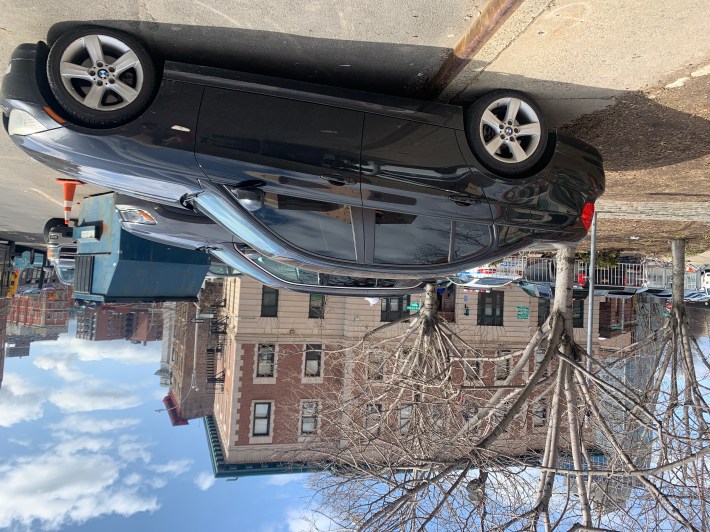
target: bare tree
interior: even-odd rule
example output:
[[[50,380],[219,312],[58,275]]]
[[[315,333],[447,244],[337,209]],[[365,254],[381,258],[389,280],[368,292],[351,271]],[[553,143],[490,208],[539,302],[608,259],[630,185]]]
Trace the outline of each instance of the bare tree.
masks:
[[[313,475],[314,500],[344,528],[375,530],[419,530],[435,525],[436,529],[528,530],[559,528],[585,530],[647,528],[701,529],[708,520],[706,452],[710,449],[702,372],[710,368],[696,341],[688,335],[682,285],[684,258],[674,242],[674,292],[672,316],[659,330],[620,351],[589,354],[574,341],[572,311],[574,249],[558,251],[555,299],[548,319],[537,329],[524,350],[489,355],[465,340],[438,315],[435,286],[427,286],[423,308],[404,325],[394,322],[374,330],[347,350],[342,382],[323,403],[322,423],[331,428],[308,447],[312,459],[321,460],[330,472]],[[499,379],[486,379],[479,373],[482,362],[504,368]]]

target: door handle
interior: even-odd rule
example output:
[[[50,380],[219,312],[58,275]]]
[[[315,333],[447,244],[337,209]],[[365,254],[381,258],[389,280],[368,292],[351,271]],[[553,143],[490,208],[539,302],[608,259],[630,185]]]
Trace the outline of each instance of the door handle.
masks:
[[[464,206],[477,205],[481,203],[481,200],[475,197],[467,195],[451,195],[447,198],[452,201],[457,205]]]
[[[321,174],[320,178],[335,186],[342,186],[348,184],[357,184],[358,180],[353,177],[345,176],[338,174]]]

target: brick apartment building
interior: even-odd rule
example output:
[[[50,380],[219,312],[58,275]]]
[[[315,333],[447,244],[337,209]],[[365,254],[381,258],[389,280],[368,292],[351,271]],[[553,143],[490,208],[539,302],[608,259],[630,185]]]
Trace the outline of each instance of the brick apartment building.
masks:
[[[4,366],[6,354],[7,330],[7,325],[11,304],[11,300],[4,297],[0,297],[0,386],[1,388],[4,372]]]
[[[63,285],[59,287],[47,287],[40,290],[32,290],[15,296],[12,300],[8,323],[27,326],[32,328],[51,327],[62,327],[67,326],[71,301],[71,291],[70,287]]]
[[[77,323],[76,338],[92,341],[102,341],[124,339],[138,343],[143,342],[161,340],[163,324],[162,312],[159,306],[145,305],[137,306],[125,304],[104,304],[97,308],[85,308],[77,313]]]
[[[163,328],[165,332],[161,368],[157,373],[161,378],[161,382],[169,383],[170,389],[163,402],[173,425],[185,425],[189,419],[201,418],[212,414],[215,398],[222,390],[222,380],[216,373],[214,365],[216,356],[222,348],[223,330],[219,323],[219,319],[205,319],[201,322],[196,322],[198,313],[203,314],[214,313],[214,307],[220,308],[223,296],[223,284],[219,281],[207,282],[199,295],[199,303],[187,302],[179,302],[171,303],[164,308],[164,323]]]
[[[224,377],[223,393],[214,395],[213,414],[206,417],[206,426],[216,476],[237,476],[281,471],[293,467],[277,457],[296,454],[322,430],[320,415],[326,408],[325,402],[340,385],[345,395],[358,387],[346,386],[351,374],[347,369],[349,356],[342,346],[362,337],[364,332],[406,315],[408,303],[421,302],[422,296],[383,299],[373,305],[361,298],[325,297],[274,290],[248,278],[226,280],[224,289],[227,331],[215,371]],[[464,340],[485,357],[523,348],[549,310],[548,303],[529,296],[515,286],[485,293],[449,292],[441,295],[441,304],[451,325]],[[532,405],[514,423],[502,440],[508,453],[523,453],[525,445],[533,445],[536,437],[543,437],[547,415],[546,407],[543,401]],[[505,379],[513,361],[503,362],[484,361],[476,367],[455,366],[452,378],[464,386],[473,375],[487,385],[496,385]],[[611,349],[631,342],[630,331],[610,340],[600,339],[596,325],[593,336],[595,349]],[[585,307],[575,302],[575,338],[584,345],[586,334]],[[363,404],[359,415],[366,424],[368,415],[389,410],[384,404]],[[474,412],[476,397],[463,397],[453,410]],[[387,418],[389,430],[408,420]],[[520,435],[526,435],[526,444],[517,449],[512,441],[522,441]],[[536,360],[531,359],[524,376],[535,370]],[[600,297],[595,304],[595,314],[605,300]],[[392,335],[407,325],[396,325]],[[406,409],[394,417],[409,415]],[[386,361],[381,371],[388,372]]]

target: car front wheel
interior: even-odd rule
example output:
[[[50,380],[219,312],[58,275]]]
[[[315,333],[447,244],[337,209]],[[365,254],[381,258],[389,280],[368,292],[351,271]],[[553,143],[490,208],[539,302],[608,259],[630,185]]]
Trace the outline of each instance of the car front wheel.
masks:
[[[466,133],[471,149],[482,164],[492,172],[505,177],[516,177],[529,172],[543,157],[547,144],[548,130],[546,121],[539,106],[526,94],[510,90],[500,90],[487,93],[475,101],[466,111]]]
[[[153,95],[157,76],[154,64],[146,49],[134,38],[120,31],[108,28],[85,26],[68,32],[59,37],[51,47],[47,64],[47,73],[49,85],[58,103],[74,122],[90,127],[115,127],[139,115],[145,108]]]

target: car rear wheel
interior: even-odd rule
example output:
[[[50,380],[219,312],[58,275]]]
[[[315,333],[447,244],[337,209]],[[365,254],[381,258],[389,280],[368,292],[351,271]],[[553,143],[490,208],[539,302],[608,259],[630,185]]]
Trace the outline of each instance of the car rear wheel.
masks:
[[[482,164],[496,174],[507,177],[521,176],[530,171],[542,159],[547,145],[548,133],[547,123],[538,105],[527,94],[510,90],[500,90],[485,94],[470,106],[466,112],[466,133],[471,149]]]
[[[73,121],[89,127],[113,127],[126,122],[139,115],[149,103],[156,85],[157,75],[153,61],[147,51],[137,40],[122,32],[108,28],[85,26],[66,33],[59,37],[50,50],[47,65],[48,82],[57,102]]]

